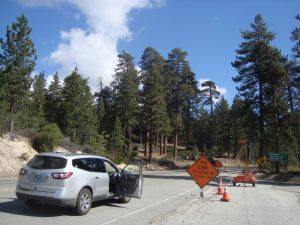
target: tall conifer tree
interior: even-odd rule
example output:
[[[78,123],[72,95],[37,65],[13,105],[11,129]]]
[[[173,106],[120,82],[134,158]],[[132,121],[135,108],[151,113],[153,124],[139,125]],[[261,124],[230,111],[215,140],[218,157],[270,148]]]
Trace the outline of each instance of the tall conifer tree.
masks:
[[[30,75],[34,69],[36,56],[35,51],[34,44],[30,37],[31,29],[28,25],[28,19],[23,15],[19,16],[21,17],[17,17],[17,21],[13,23],[11,27],[7,26],[5,39],[0,39],[1,50],[0,53],[0,64],[1,88],[5,98],[8,103],[8,109],[10,116],[10,132],[13,133],[14,131],[16,115],[24,98],[28,98],[29,94],[29,90],[31,85],[32,80]]]

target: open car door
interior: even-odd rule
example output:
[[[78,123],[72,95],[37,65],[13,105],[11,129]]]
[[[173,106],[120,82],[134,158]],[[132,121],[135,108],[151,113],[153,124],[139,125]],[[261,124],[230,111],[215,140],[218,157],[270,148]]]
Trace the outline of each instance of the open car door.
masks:
[[[140,199],[142,194],[143,184],[143,180],[142,171],[140,163],[137,161],[131,163],[124,167],[122,171],[121,171],[119,183],[119,191],[121,195],[127,196]]]

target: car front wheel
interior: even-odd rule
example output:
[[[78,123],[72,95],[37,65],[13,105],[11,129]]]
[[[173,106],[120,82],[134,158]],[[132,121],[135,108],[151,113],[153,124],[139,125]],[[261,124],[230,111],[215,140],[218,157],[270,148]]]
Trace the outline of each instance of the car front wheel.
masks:
[[[120,203],[129,203],[131,199],[131,197],[125,196],[120,196],[119,199]]]
[[[77,202],[75,210],[78,215],[84,215],[88,213],[91,207],[92,202],[92,198],[91,191],[89,189],[85,188],[83,188],[78,195]]]

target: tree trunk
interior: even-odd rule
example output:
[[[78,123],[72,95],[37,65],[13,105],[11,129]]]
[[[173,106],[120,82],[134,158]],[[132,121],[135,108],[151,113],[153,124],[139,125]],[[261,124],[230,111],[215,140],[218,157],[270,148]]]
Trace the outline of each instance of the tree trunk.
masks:
[[[149,131],[147,131],[146,136],[145,145],[144,156],[147,156],[147,154],[149,150]]]
[[[152,163],[152,159],[153,145],[153,139],[152,134],[150,134],[149,149],[149,162]]]
[[[130,151],[131,146],[131,142],[132,132],[130,128],[129,127],[128,133],[128,137],[127,150]]]
[[[164,141],[163,154],[166,155],[167,153],[167,149],[168,137],[166,136],[164,137]]]
[[[263,93],[262,95],[263,91],[262,84],[259,84],[259,114],[260,112],[259,119],[259,129],[260,133],[259,140],[259,158],[262,158],[264,155],[264,114]]]
[[[10,112],[10,130],[11,136],[14,132],[14,103],[11,103]]]
[[[187,124],[186,139],[186,143],[189,147],[190,143],[190,126],[191,114],[190,110],[191,106],[190,107],[191,103],[189,101],[188,103],[188,107],[187,111],[188,109],[187,116]]]
[[[160,155],[164,154],[163,153],[163,134],[161,131],[160,138]]]
[[[279,153],[279,131],[278,116],[277,111],[274,112],[275,126],[275,130],[274,128],[275,132],[275,139],[274,144],[275,144],[274,148],[276,153]],[[279,161],[275,161],[275,173],[278,174],[279,174],[280,170],[279,165]],[[277,94],[273,93],[274,102],[275,106],[274,108],[277,109],[278,105],[277,107],[277,100],[276,95]]]
[[[238,147],[238,143],[235,143],[234,146],[233,158],[236,159],[237,155]]]
[[[178,144],[177,146],[178,138],[178,132],[175,133],[174,148],[174,160],[177,160],[177,150]]]

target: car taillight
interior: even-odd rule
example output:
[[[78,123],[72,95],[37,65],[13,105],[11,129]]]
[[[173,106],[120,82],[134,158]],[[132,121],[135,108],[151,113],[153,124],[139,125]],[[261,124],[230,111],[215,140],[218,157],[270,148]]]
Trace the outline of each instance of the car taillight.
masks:
[[[55,179],[66,179],[72,176],[73,172],[61,172],[59,173],[51,173],[52,177]]]
[[[19,172],[19,175],[23,176],[24,175],[28,172],[26,171],[28,170],[21,168]]]

